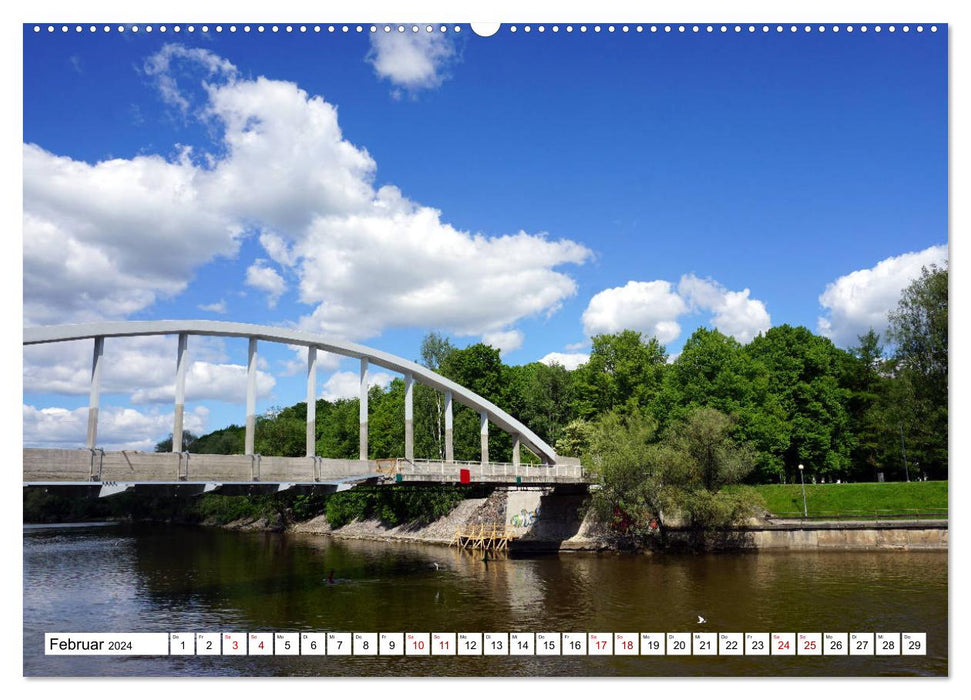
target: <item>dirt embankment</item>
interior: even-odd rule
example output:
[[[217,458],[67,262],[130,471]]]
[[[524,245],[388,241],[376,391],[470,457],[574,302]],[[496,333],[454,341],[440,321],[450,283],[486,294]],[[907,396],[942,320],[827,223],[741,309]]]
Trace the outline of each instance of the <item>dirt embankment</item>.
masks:
[[[509,528],[515,535],[514,547],[532,551],[583,550],[598,550],[607,548],[607,541],[594,523],[582,515],[582,498],[555,496],[533,491],[534,503],[521,508],[522,492],[497,489],[487,498],[465,499],[448,515],[432,523],[421,525],[412,523],[389,527],[377,520],[355,521],[340,528],[331,528],[325,517],[321,516],[295,525],[290,529],[295,532],[324,534],[343,539],[361,539],[391,541],[407,541],[440,544],[449,544],[459,530],[478,525],[495,525]],[[516,513],[508,512],[510,494],[517,494]],[[528,522],[523,520],[528,513]]]

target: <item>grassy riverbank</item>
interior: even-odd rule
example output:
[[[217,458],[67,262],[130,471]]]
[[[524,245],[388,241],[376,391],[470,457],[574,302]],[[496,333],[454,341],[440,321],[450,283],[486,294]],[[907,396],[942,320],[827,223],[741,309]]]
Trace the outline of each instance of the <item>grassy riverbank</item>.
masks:
[[[947,513],[948,503],[948,481],[928,481],[922,482],[854,483],[844,484],[809,484],[805,485],[806,503],[810,517],[871,517],[887,515],[913,515],[917,517],[931,513]],[[768,511],[776,516],[793,515],[801,516],[803,512],[802,488],[799,484],[755,486],[764,501]]]

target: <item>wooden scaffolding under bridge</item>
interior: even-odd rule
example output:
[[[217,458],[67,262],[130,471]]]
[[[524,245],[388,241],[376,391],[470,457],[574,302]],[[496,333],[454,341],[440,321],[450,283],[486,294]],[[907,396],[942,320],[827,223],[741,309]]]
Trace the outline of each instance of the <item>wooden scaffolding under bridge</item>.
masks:
[[[505,525],[491,524],[477,524],[458,528],[450,544],[464,549],[502,551],[508,550],[509,542],[513,537]]]

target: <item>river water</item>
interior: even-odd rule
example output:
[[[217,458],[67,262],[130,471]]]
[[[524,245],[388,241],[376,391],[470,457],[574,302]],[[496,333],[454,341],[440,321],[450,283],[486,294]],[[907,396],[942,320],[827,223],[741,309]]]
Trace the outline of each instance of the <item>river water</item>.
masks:
[[[804,676],[947,675],[947,554],[939,552],[805,552],[684,555],[575,554],[482,561],[482,556],[430,545],[334,540],[324,536],[242,532],[174,526],[105,525],[100,527],[24,526],[24,674],[30,676],[238,676],[428,676],[607,676]],[[705,632],[927,632],[927,656],[727,657],[573,656],[435,657],[192,657],[44,656],[44,632],[212,632],[311,631],[379,632],[699,632],[698,615],[706,619]],[[336,584],[326,582],[333,569]]]

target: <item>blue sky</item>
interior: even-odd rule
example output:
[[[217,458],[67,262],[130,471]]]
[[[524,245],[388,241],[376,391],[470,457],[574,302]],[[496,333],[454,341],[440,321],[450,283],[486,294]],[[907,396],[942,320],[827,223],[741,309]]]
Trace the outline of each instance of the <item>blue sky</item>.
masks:
[[[207,318],[297,327],[346,338],[414,359],[423,334],[440,330],[461,345],[484,340],[503,348],[506,362],[519,364],[553,356],[569,364],[581,361],[592,335],[631,327],[659,338],[673,355],[697,326],[716,327],[744,342],[774,324],[803,324],[845,346],[882,319],[921,265],[944,261],[947,243],[947,31],[819,32],[657,32],[501,31],[489,39],[461,33],[251,32],[36,32],[24,28],[24,323],[38,325],[106,319]],[[105,443],[146,448],[169,432],[174,339],[106,342]],[[24,443],[82,444],[90,347],[75,345],[24,350]],[[246,343],[193,341],[189,387],[191,426],[207,430],[243,420],[239,377]],[[303,400],[302,360],[290,348],[266,346],[258,410]],[[350,362],[320,371],[322,396],[347,395]]]

